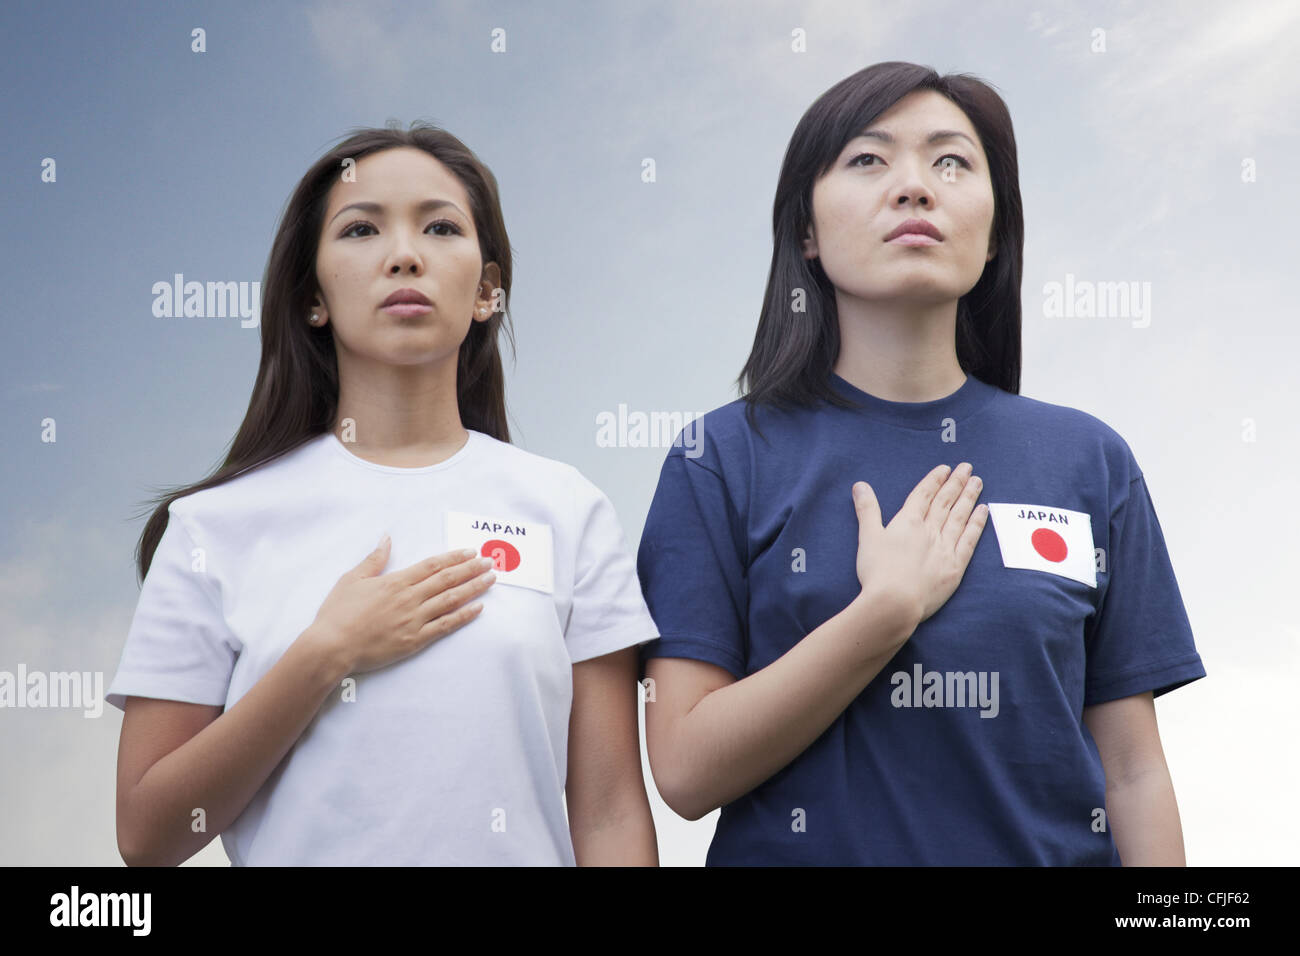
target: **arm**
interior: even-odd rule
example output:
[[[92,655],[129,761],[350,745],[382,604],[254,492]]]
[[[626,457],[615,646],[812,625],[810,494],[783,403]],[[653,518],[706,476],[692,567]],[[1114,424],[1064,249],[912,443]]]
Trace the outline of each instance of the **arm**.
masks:
[[[281,658],[228,712],[216,706],[140,697],[128,697],[121,732],[117,773],[117,830],[119,851],[127,865],[176,865],[186,860],[232,824],[287,753],[348,670],[332,656],[317,650],[310,628],[291,645]],[[192,812],[199,807],[206,812],[206,831],[195,833],[191,828]]]
[[[1129,866],[1186,866],[1181,826],[1174,791],[1160,741],[1152,695],[1150,691],[1084,708],[1083,720],[1096,743],[1106,775],[1106,817],[1123,864]]]
[[[638,728],[637,692],[638,662],[637,647],[630,647],[573,665],[573,701],[569,735],[566,801],[576,861],[579,866],[627,865],[658,865],[656,836],[643,778]]]
[[[794,760],[821,735],[890,660],[915,629],[916,621],[894,603],[862,593],[845,609],[816,628],[770,665],[740,680],[714,664],[679,658],[650,658],[646,674],[654,680],[656,702],[646,705],[647,746],[657,786],[666,803],[685,819],[696,820],[747,793]]]
[[[883,669],[921,623],[946,602],[960,582],[985,523],[987,508],[973,509],[981,485],[964,462],[955,470],[937,466],[915,487],[887,527],[882,522],[878,499],[866,481],[851,486],[859,533],[856,569],[861,592],[842,610],[806,635],[776,661],[739,681],[714,664],[665,658],[648,661],[646,674],[656,679],[657,703],[647,706],[647,743],[652,769],[663,798],[678,814],[693,820],[749,792],[787,765],[812,744]]]

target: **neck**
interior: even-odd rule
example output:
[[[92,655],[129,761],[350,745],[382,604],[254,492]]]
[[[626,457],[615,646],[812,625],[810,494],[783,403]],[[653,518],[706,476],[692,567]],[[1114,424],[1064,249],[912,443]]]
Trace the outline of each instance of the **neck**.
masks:
[[[468,441],[468,434],[462,424],[456,399],[456,365],[458,356],[454,353],[443,361],[418,365],[400,365],[377,361],[338,349],[339,403],[333,431],[355,451],[376,455],[405,456],[414,459],[445,457]]]
[[[966,377],[957,360],[955,344],[956,300],[927,304],[868,301],[847,296],[837,290],[836,297],[841,348],[832,371],[858,389],[887,401],[916,403],[937,400],[952,394],[964,384]]]

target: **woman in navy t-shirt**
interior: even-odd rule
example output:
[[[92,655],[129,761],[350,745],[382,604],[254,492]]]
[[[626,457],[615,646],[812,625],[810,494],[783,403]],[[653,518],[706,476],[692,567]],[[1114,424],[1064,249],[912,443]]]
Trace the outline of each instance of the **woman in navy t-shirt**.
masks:
[[[1152,698],[1205,675],[1142,471],[1122,437],[1087,413],[1019,396],[1022,217],[1013,131],[1004,101],[982,82],[905,63],[882,63],[850,76],[820,96],[797,125],[781,171],[774,211],[775,252],[754,346],[741,377],[746,396],[688,425],[667,457],[641,541],[637,569],[661,638],[641,650],[655,701],[647,707],[647,750],[660,793],[677,813],[694,820],[721,806],[708,864],[1183,865],[1182,828],[1157,729]]]

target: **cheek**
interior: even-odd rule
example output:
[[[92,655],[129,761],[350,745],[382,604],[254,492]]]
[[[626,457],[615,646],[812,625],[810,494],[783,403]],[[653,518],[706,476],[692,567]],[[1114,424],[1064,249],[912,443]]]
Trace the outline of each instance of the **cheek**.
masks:
[[[354,280],[360,269],[353,263],[342,257],[323,255],[317,259],[317,275],[323,287],[324,292],[339,298],[346,298],[355,284]]]
[[[482,277],[482,261],[476,246],[455,258],[451,274],[454,278],[454,284],[456,289],[472,300],[478,292],[478,284]]]
[[[481,258],[476,247],[465,251],[458,259],[458,273],[472,284],[476,283],[481,273]]]
[[[969,215],[969,220],[972,224],[972,231],[982,236],[986,236],[991,231],[995,208],[994,198],[990,190],[972,199]]]
[[[833,262],[859,258],[868,252],[870,234],[867,225],[872,219],[871,211],[860,195],[855,196],[851,190],[838,191],[829,187],[820,198],[822,202],[813,204],[817,225],[818,251],[823,260]]]

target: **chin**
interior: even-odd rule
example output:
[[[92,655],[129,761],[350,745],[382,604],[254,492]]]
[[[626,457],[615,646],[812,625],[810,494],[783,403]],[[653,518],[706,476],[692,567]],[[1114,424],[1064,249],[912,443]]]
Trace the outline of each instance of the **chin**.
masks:
[[[886,285],[873,285],[869,287],[837,286],[842,294],[868,302],[886,303],[905,302],[926,305],[955,300],[966,293],[951,283],[921,276],[911,280],[902,280]]]

